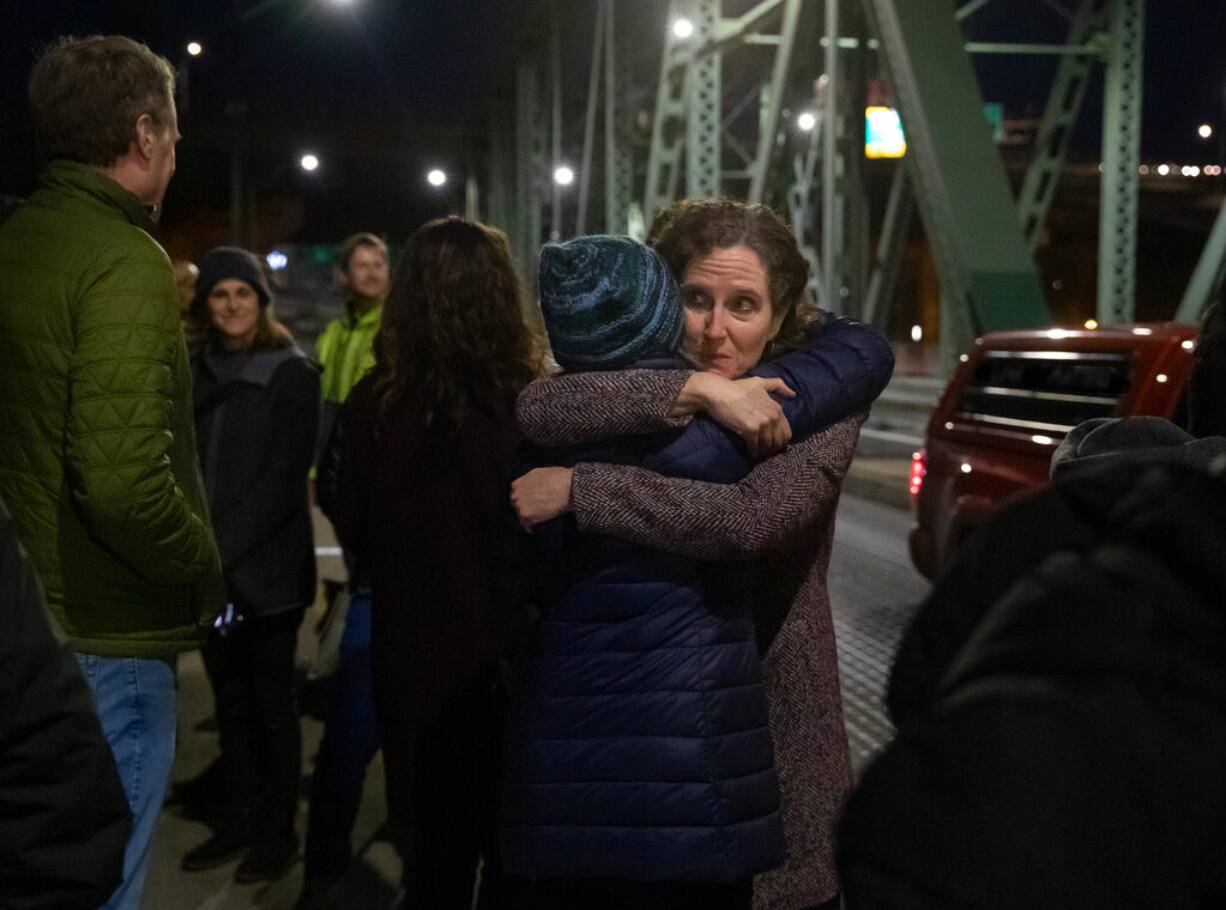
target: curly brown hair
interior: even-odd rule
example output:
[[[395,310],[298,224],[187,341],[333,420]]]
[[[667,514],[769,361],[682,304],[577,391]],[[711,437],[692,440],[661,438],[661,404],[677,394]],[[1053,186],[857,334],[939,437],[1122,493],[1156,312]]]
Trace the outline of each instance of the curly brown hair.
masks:
[[[686,269],[692,258],[709,255],[713,250],[743,245],[756,252],[766,270],[773,316],[783,316],[775,343],[788,344],[800,341],[816,317],[816,311],[803,299],[810,268],[785,220],[770,207],[728,199],[718,200],[682,200],[656,215],[647,239],[668,263],[679,283],[683,282]]]
[[[468,410],[481,407],[512,410],[520,389],[543,372],[543,347],[526,323],[520,282],[512,263],[505,234],[493,227],[452,216],[423,224],[410,238],[395,267],[374,348],[376,360],[371,377],[381,422],[394,407],[412,406],[423,428],[450,434],[458,431]]]

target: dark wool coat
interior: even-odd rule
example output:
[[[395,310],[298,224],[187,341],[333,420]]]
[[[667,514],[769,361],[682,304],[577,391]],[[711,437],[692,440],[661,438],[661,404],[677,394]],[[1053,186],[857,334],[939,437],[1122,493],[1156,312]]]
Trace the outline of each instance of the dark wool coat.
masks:
[[[225,362],[225,356],[207,347],[198,352],[194,363],[196,427],[200,461],[230,597],[247,615],[260,616],[309,605],[314,601],[316,581],[313,534],[308,501],[307,476],[312,462],[320,409],[319,370],[296,346],[246,355],[241,362]]]
[[[839,859],[848,907],[887,910],[954,907],[999,910],[1134,907],[1206,908],[1226,906],[1221,857],[1226,845],[1226,790],[1219,781],[1226,756],[1226,567],[1226,458],[1219,458],[1212,473],[1183,461],[1103,460],[1002,514],[988,526],[998,541],[1033,539],[1050,543],[1029,567],[1012,574],[985,608],[948,604],[958,615],[979,614],[972,632],[952,653],[933,648],[934,663],[913,663],[894,685],[921,677],[924,665],[937,677],[921,705],[910,704],[897,737],[866,771],[841,820]],[[938,586],[937,595],[998,588],[995,578]],[[943,602],[929,602],[919,621],[927,626]]]
[[[340,541],[369,567],[372,585],[372,662],[375,699],[388,784],[389,818],[395,837],[402,843],[414,827],[455,844],[489,845],[481,841],[494,833],[501,738],[498,728],[490,599],[491,577],[508,497],[505,471],[520,440],[509,405],[468,410],[458,431],[450,436],[424,432],[412,401],[400,402],[380,424],[370,376],[355,385],[346,402],[346,419],[336,512]]]
[[[720,562],[741,561],[760,583],[754,613],[762,646],[788,856],[783,866],[755,878],[755,908],[806,908],[830,898],[838,891],[833,854],[833,824],[851,782],[850,756],[843,720],[835,640],[826,587],[826,575],[838,498],[864,414],[838,422],[758,464],[741,483],[729,485],[670,478],[630,465],[578,464],[571,482],[575,516],[581,531],[610,534],[666,552]],[[517,417],[527,437],[540,444],[563,444],[614,433],[652,432],[673,422],[666,413],[690,374],[677,371],[636,370],[563,376],[530,385],[520,397]],[[814,402],[813,420],[828,422],[867,407],[889,380],[894,356],[879,332],[855,322],[828,317],[806,346],[752,372],[785,377],[791,387]],[[797,406],[795,400],[782,400],[785,411]]]

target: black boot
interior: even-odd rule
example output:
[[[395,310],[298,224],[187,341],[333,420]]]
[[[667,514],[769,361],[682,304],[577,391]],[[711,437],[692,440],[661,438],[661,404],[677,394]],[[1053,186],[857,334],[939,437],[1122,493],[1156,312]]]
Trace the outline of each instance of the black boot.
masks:
[[[203,843],[189,851],[184,857],[181,863],[181,868],[186,871],[202,871],[222,865],[239,857],[252,844],[247,825],[240,822],[229,822]]]
[[[240,883],[251,883],[276,879],[285,874],[298,858],[298,846],[296,836],[284,836],[272,838],[262,838],[253,845],[236,871],[235,880]]]

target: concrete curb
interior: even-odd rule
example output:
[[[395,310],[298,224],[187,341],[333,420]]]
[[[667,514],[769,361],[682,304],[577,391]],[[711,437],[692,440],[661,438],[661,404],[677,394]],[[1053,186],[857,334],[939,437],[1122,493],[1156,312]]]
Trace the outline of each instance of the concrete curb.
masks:
[[[911,508],[911,497],[908,489],[910,465],[907,460],[888,458],[856,458],[852,463],[844,482],[844,491],[852,495],[871,500],[909,512]]]

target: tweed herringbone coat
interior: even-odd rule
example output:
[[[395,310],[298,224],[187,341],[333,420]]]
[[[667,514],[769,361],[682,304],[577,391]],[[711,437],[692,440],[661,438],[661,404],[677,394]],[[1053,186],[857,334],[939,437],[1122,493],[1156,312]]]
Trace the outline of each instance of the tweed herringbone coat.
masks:
[[[669,478],[632,466],[584,463],[575,467],[571,486],[575,515],[581,531],[614,535],[648,546],[701,559],[754,561],[762,584],[756,616],[763,651],[788,856],[785,865],[755,878],[755,910],[799,910],[829,899],[839,891],[833,856],[833,824],[851,785],[851,763],[843,717],[836,649],[826,581],[838,497],[865,414],[859,414],[840,421],[758,464],[742,482],[728,485]],[[520,397],[517,414],[521,429],[534,443],[561,444],[612,433],[648,432],[676,422],[665,415],[690,374],[685,371],[634,370],[617,373],[579,374],[535,382]]]

